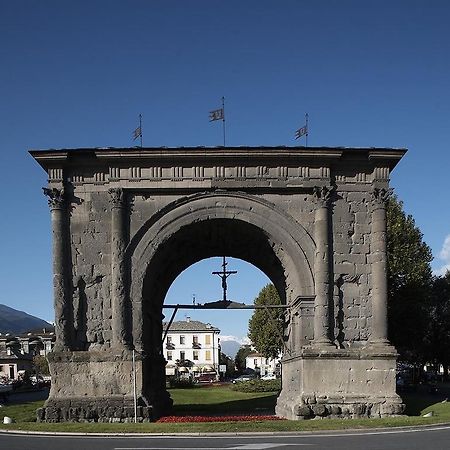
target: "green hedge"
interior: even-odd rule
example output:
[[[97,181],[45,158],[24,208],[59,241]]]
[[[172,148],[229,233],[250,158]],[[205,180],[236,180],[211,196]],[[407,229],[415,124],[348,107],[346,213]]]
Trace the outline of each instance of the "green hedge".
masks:
[[[233,384],[232,389],[236,391],[249,393],[256,392],[272,392],[281,390],[281,379],[271,380],[261,380],[257,379],[257,380],[246,381],[244,382],[240,382]]]

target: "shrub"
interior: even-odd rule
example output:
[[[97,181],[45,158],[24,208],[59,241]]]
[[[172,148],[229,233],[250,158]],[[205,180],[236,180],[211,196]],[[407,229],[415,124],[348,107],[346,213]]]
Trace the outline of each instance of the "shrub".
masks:
[[[232,386],[232,389],[236,391],[249,393],[262,392],[272,392],[281,390],[281,379],[271,380],[263,380],[257,379],[255,380],[241,382],[237,383]]]
[[[194,386],[194,381],[191,379],[180,379],[174,378],[169,380],[169,387],[172,388],[182,388],[180,389],[187,388],[193,388]]]

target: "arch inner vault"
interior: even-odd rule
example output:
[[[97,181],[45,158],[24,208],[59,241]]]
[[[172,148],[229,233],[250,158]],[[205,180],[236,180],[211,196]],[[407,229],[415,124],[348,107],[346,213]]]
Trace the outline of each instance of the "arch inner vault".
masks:
[[[172,403],[165,387],[165,362],[162,350],[162,305],[170,284],[188,266],[207,257],[226,255],[245,260],[262,270],[273,281],[286,307],[286,349],[282,362],[282,390],[277,401],[276,414],[293,420],[318,416],[355,417],[401,414],[403,406],[395,391],[396,352],[387,339],[386,219],[385,202],[389,192],[389,175],[406,150],[327,148],[200,148],[95,149],[51,150],[29,152],[48,173],[47,195],[52,217],[54,290],[56,346],[49,358],[52,381],[50,396],[37,418],[42,421],[86,420],[95,421],[131,421],[134,416],[133,373],[136,377],[139,421],[153,420],[169,412]]]

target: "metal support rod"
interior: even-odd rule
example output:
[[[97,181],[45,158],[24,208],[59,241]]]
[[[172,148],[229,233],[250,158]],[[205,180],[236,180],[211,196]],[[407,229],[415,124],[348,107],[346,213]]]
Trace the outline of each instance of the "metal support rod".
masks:
[[[133,349],[132,352],[132,362],[133,382],[133,388],[134,408],[134,423],[137,423],[137,395],[136,378],[136,374],[135,353],[135,349]]]
[[[225,108],[224,97],[222,97],[222,113],[223,131],[223,144],[224,148],[226,146],[225,131]]]
[[[241,304],[227,301],[226,304],[232,304],[231,306],[223,305],[223,301],[218,301],[215,305],[209,306],[209,304],[185,305],[181,304],[173,305],[169,304],[167,305],[163,305],[163,308],[168,309],[176,309],[174,310],[183,309],[212,309],[216,310],[231,309],[266,309],[264,308],[273,309],[287,309],[291,308],[291,305],[265,305],[265,306]]]
[[[171,305],[174,306],[174,310],[171,317],[169,322],[167,326],[163,336],[162,343],[164,343],[164,341],[166,338],[169,331],[170,327],[172,324],[179,307],[178,305]]]

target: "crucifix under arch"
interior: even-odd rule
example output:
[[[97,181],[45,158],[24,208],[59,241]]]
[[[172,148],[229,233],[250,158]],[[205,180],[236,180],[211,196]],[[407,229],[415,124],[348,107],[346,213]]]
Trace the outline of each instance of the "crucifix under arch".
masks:
[[[225,302],[227,301],[227,279],[230,275],[235,274],[237,274],[237,271],[227,271],[226,268],[227,264],[225,255],[224,257],[223,255],[222,270],[223,271],[215,271],[211,274],[218,275],[222,280],[223,297],[222,301]]]

